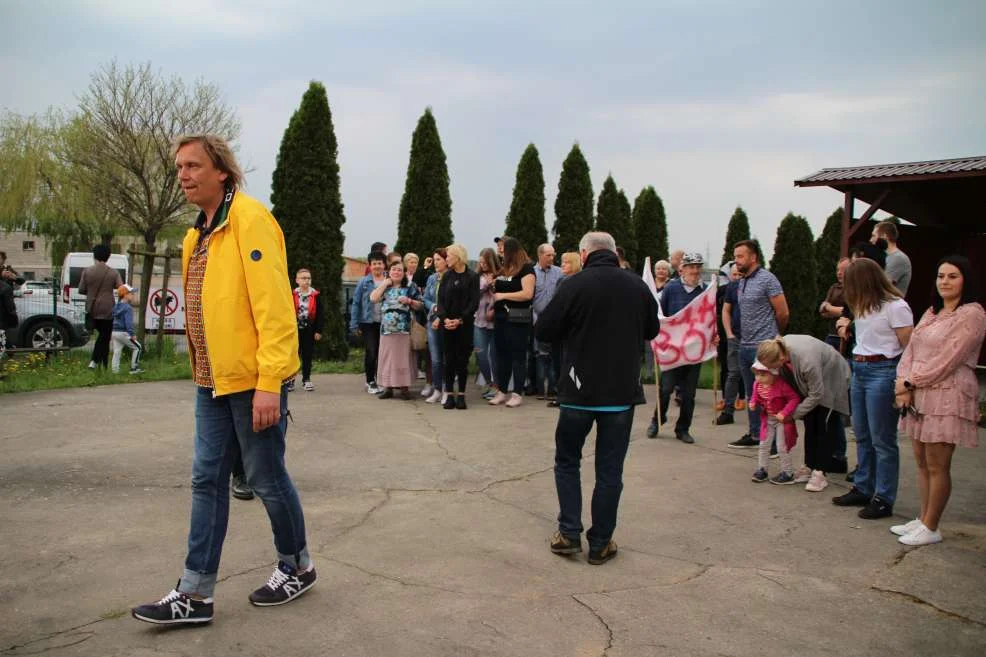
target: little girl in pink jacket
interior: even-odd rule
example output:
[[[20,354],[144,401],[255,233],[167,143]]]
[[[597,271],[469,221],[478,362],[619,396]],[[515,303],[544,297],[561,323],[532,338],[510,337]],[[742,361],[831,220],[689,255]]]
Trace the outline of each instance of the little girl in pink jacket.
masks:
[[[750,409],[759,408],[761,422],[758,467],[751,480],[758,483],[768,480],[767,468],[770,446],[775,437],[781,462],[781,472],[769,480],[772,484],[785,485],[795,483],[795,476],[790,453],[797,441],[797,428],[791,416],[801,399],[793,387],[780,376],[778,369],[768,369],[758,359],[752,367],[756,379],[749,405]]]

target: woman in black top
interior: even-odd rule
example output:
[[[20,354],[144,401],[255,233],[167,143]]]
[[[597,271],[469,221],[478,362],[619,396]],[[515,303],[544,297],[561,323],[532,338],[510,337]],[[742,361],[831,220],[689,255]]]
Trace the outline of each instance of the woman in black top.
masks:
[[[447,409],[466,409],[465,394],[468,361],[473,347],[473,331],[474,317],[479,301],[479,279],[476,273],[468,269],[466,249],[460,244],[452,244],[446,248],[448,269],[442,279],[437,298],[437,314],[444,331],[444,384],[448,396],[443,407]],[[453,387],[458,377],[458,393]]]
[[[535,285],[535,273],[529,258],[517,239],[505,236],[501,242],[503,246],[503,263],[500,274],[495,282],[494,327],[494,342],[496,354],[496,374],[499,391],[489,403],[495,405],[505,403],[509,408],[518,406],[523,402],[519,392],[524,388],[526,373],[526,356],[531,333],[531,307]],[[514,382],[513,392],[508,396],[506,392],[512,375]]]

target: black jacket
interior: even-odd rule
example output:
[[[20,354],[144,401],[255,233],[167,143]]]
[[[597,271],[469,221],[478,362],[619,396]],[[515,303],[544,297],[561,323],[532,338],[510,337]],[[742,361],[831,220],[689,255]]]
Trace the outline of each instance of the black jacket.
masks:
[[[4,280],[0,280],[0,329],[8,329],[17,327],[19,323],[13,296],[13,287]]]
[[[437,303],[437,316],[442,319],[460,319],[465,324],[472,324],[478,307],[479,297],[479,276],[467,267],[461,274],[449,268],[443,276],[439,289]]]
[[[558,383],[558,401],[563,404],[594,406],[645,404],[640,378],[641,356],[644,341],[652,339],[659,333],[658,307],[655,299],[642,278],[630,271],[620,269],[617,254],[603,250],[590,253],[582,271],[567,278],[564,285],[557,288],[555,295],[536,323],[534,332],[538,340],[562,343],[561,377]]]

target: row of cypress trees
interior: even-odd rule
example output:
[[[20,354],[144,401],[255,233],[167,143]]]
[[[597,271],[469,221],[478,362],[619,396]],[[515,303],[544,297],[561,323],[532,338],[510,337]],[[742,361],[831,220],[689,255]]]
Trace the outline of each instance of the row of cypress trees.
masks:
[[[345,213],[341,197],[337,142],[325,86],[313,80],[284,132],[272,181],[272,211],[284,231],[290,272],[302,267],[312,269],[314,282],[327,301],[341,296]],[[648,255],[652,262],[669,257],[668,235],[664,205],[653,186],[642,188],[631,205],[626,194],[609,174],[595,204],[589,166],[577,142],[564,160],[554,205],[553,246],[557,253],[576,251],[582,234],[594,229],[611,233],[633,267],[638,270]],[[399,209],[397,251],[423,253],[453,241],[448,167],[434,115],[429,107],[419,120],[413,134],[404,192]],[[825,328],[815,313],[822,296],[835,277],[841,222],[841,208],[830,216],[821,235],[815,241],[805,218],[790,213],[779,225],[770,268],[783,283],[792,313],[789,332],[817,333]],[[512,201],[506,217],[505,233],[517,238],[532,257],[538,245],[548,241],[545,213],[545,182],[539,154],[534,144],[528,144],[519,161]],[[328,316],[318,355],[323,358],[346,359],[348,351],[340,303],[324,303]],[[749,219],[738,206],[729,222],[722,262],[732,259],[732,244],[750,237]]]

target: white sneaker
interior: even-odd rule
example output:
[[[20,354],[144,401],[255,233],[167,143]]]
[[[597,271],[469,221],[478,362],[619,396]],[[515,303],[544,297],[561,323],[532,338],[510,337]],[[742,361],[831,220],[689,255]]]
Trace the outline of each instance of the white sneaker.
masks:
[[[508,395],[503,392],[498,390],[496,393],[488,402],[491,405],[499,405],[504,403],[509,399]]]
[[[796,470],[795,475],[794,483],[797,484],[808,483],[812,477],[813,471],[809,468],[805,466],[801,466]]]
[[[523,403],[523,399],[519,394],[515,393],[511,393],[510,399],[505,403],[505,406],[512,408],[518,407]]]
[[[420,394],[424,397],[428,397],[432,395],[434,388],[431,384],[426,384],[422,390]]]
[[[90,361],[87,367],[89,368],[87,369],[96,369],[96,364],[94,361]]]
[[[384,391],[384,388],[378,386],[374,383],[370,384],[367,384],[367,392],[372,395],[377,395]]]
[[[312,382],[310,381],[304,381],[303,384],[303,388],[304,390],[310,392],[315,390],[314,386]]]
[[[817,471],[812,471],[809,479],[805,487],[805,490],[811,492],[821,492],[828,486],[828,482],[823,472],[815,470]]]
[[[426,375],[423,371],[419,370],[418,369],[417,375],[417,379],[420,380],[426,379]]]
[[[440,390],[434,389],[431,394],[424,402],[431,404],[436,403],[442,399],[442,393]]]
[[[939,531],[933,531],[924,526],[919,520],[919,527],[911,533],[899,537],[898,541],[902,544],[910,546],[920,546],[933,544],[941,542],[943,539]]]
[[[444,406],[448,398],[448,393],[446,392],[442,392],[440,398],[440,403]]]
[[[890,532],[898,536],[905,536],[917,530],[922,524],[920,518],[916,518],[903,524],[892,526],[890,528]]]

